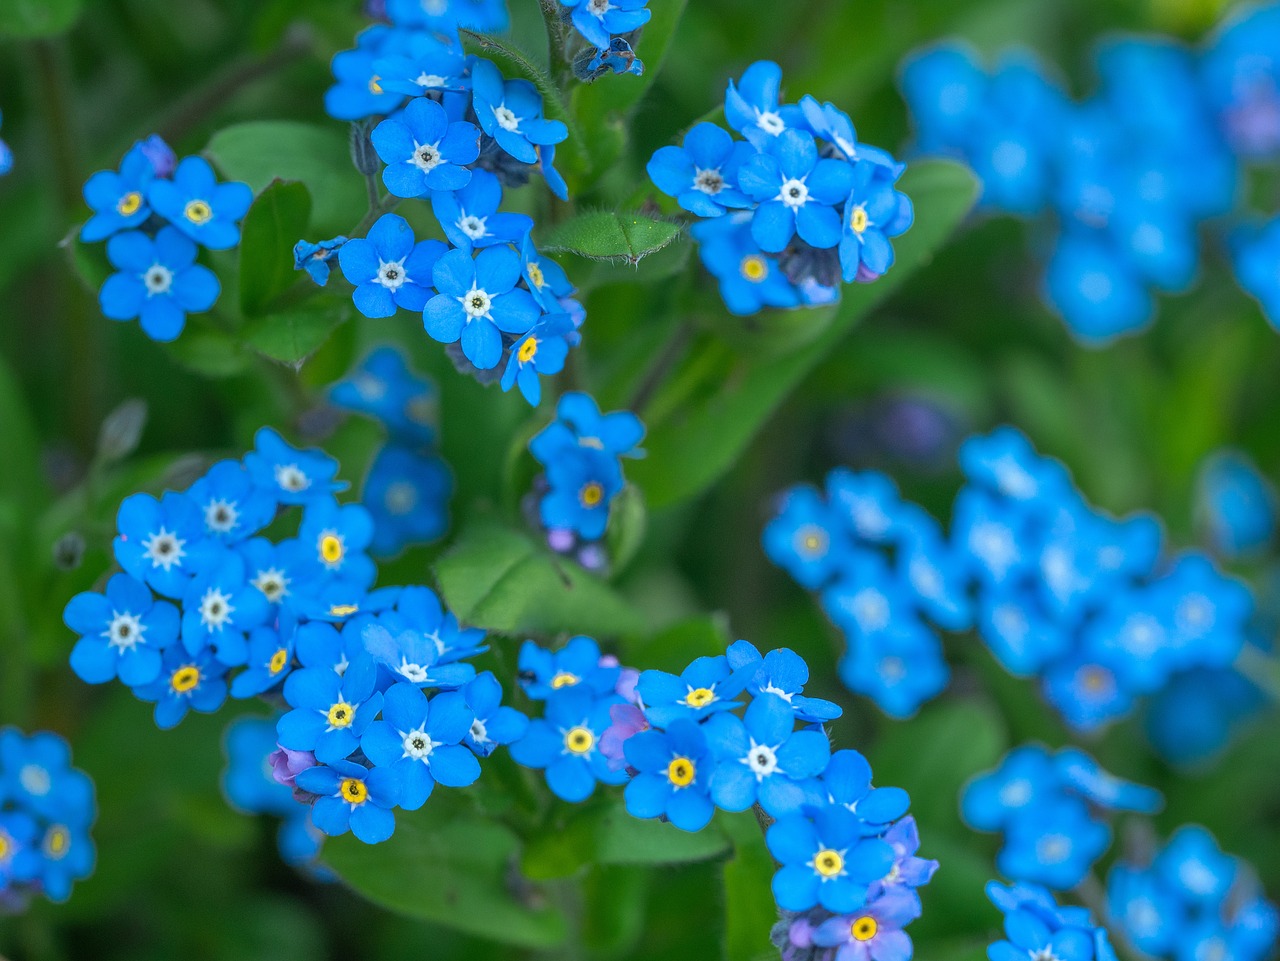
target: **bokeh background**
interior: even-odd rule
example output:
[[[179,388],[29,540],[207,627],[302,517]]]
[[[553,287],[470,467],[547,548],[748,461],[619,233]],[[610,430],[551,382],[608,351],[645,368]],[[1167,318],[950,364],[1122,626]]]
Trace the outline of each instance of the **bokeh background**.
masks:
[[[531,958],[541,956],[385,910],[337,884],[317,883],[280,864],[271,821],[232,812],[220,793],[223,729],[242,704],[162,734],[127,689],[88,689],[65,666],[73,635],[60,623],[63,604],[107,569],[115,508],[127,493],[187,482],[193,463],[245,450],[263,423],[320,444],[341,460],[343,478],[359,481],[379,440],[372,424],[336,420],[323,409],[321,391],[378,341],[397,341],[441,387],[442,450],[459,480],[454,519],[505,496],[497,467],[530,415],[519,400],[461,379],[411,318],[343,324],[299,372],[192,338],[172,350],[151,342],[133,325],[105,321],[64,240],[87,215],[79,186],[145,134],[159,132],[183,154],[201,151],[216,131],[244,120],[297,119],[344,130],[321,109],[331,59],[368,21],[357,3],[337,0],[0,0],[0,135],[15,151],[15,168],[0,187],[0,722],[61,732],[99,786],[98,869],[65,906],[38,902],[24,915],[0,919],[0,953],[17,961],[89,959]],[[645,637],[615,639],[638,666],[675,666],[723,636],[798,649],[814,665],[814,692],[846,706],[834,739],[869,754],[880,782],[909,789],[925,841],[922,853],[943,862],[912,932],[922,961],[977,961],[999,919],[982,894],[997,842],[964,830],[955,809],[960,784],[1026,738],[1062,745],[1069,737],[1028,684],[1008,678],[971,634],[948,640],[955,675],[949,692],[910,722],[893,722],[840,687],[833,669],[841,641],[808,595],[765,559],[758,542],[774,492],[840,465],[888,470],[908,495],[945,519],[960,481],[953,454],[963,436],[1008,421],[1069,465],[1084,493],[1104,509],[1157,511],[1175,545],[1202,545],[1195,476],[1205,458],[1225,445],[1245,450],[1267,476],[1280,469],[1278,336],[1220,262],[1207,261],[1194,291],[1161,301],[1154,329],[1101,350],[1082,348],[1038,298],[1044,240],[1033,226],[1006,218],[972,218],[937,257],[844,340],[760,432],[731,473],[694,500],[651,513],[643,546],[617,582],[652,618]],[[1235,5],[1214,0],[699,0],[688,5],[672,50],[634,122],[631,151],[594,200],[608,204],[640,180],[645,159],[721,99],[726,81],[761,57],[781,62],[793,98],[808,91],[851,112],[863,139],[901,152],[910,140],[907,112],[895,85],[899,61],[916,46],[960,36],[984,52],[1022,43],[1055,63],[1077,96],[1092,89],[1090,44],[1108,31],[1155,32],[1197,42]],[[520,893],[531,900],[565,895],[582,936],[556,958],[753,958],[723,916],[772,912],[772,901],[717,858],[682,866],[593,868],[586,884],[557,892],[558,882]],[[1157,761],[1134,720],[1089,747],[1110,771],[1163,788],[1169,802],[1157,825],[1207,824],[1227,850],[1249,856],[1273,895],[1280,886],[1280,749],[1272,714],[1264,714],[1212,763],[1178,772]],[[628,335],[656,323],[651,291],[622,273],[592,291],[586,380],[611,407],[609,352],[632,348]],[[115,463],[95,455],[104,417],[127,398],[144,399],[149,415],[137,451]],[[66,30],[37,40],[5,36],[10,10],[33,2]],[[384,570],[380,583],[427,583],[439,546],[411,550]],[[1274,208],[1277,178],[1262,169],[1249,185],[1263,210]],[[510,0],[518,33],[538,17],[534,0]],[[1271,559],[1266,552],[1238,569],[1266,587]],[[62,539],[70,531],[84,538],[82,558]],[[412,894],[426,903],[449,895],[430,887]],[[561,834],[555,815],[538,830]],[[353,169],[347,190],[364,191]]]

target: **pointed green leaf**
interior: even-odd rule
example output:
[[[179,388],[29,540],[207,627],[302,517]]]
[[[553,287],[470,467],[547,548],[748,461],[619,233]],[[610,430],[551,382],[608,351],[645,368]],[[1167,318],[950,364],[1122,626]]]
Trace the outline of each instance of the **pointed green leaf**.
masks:
[[[658,820],[643,820],[632,817],[620,801],[601,818],[597,840],[597,862],[601,864],[674,864],[708,860],[725,856],[731,849],[730,841],[714,822],[699,832],[685,832],[669,823]]]
[[[243,222],[240,250],[240,300],[243,313],[247,316],[258,316],[268,311],[272,302],[297,280],[298,272],[294,270],[293,246],[308,231],[312,203],[307,187],[302,182],[275,180],[255,199]]]
[[[335,328],[350,317],[349,303],[298,309],[261,318],[248,324],[244,331],[244,344],[267,358],[297,368],[301,367],[305,360],[325,343]]]
[[[678,224],[638,214],[599,210],[581,214],[553,226],[540,234],[539,249],[549,252],[567,252],[592,260],[637,264],[645,257],[666,247],[680,235],[681,228]]]

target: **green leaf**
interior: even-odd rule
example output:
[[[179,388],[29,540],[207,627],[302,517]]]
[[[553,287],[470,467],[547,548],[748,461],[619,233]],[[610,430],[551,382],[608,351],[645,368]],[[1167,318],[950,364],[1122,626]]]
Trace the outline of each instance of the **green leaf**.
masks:
[[[462,623],[504,633],[580,633],[602,636],[642,632],[645,617],[605,584],[570,561],[556,557],[547,548],[534,542],[530,537],[490,519],[482,519],[463,530],[455,546],[440,559],[434,571],[447,604]]]
[[[179,338],[165,346],[178,361],[195,372],[211,378],[231,377],[245,372],[252,364],[252,356],[229,334],[219,328],[194,326],[190,323]]]
[[[612,572],[615,576],[624,569],[639,550],[644,541],[647,527],[647,514],[642,493],[633,485],[627,484],[615,498],[610,508],[610,515],[606,541]]]
[[[268,358],[299,369],[307,358],[326,342],[335,328],[350,317],[347,303],[298,309],[262,318],[247,325],[244,331],[244,344]]]
[[[731,815],[720,815],[719,820],[733,841],[734,849],[733,856],[724,866],[726,917],[726,961],[764,961],[778,954],[770,942],[770,930],[778,915],[770,886],[776,866],[765,842],[764,832],[752,814],[744,812]]]
[[[27,39],[52,36],[64,32],[74,25],[80,14],[82,6],[81,0],[0,0],[0,36]]]
[[[298,279],[291,248],[308,230],[312,203],[306,185],[301,182],[274,180],[254,201],[243,222],[240,250],[240,300],[243,313],[247,316],[257,316],[266,313],[271,303]]]
[[[315,125],[292,121],[252,121],[226,127],[214,134],[205,151],[225,177],[246,182],[257,192],[264,191],[273,180],[299,181],[306,185],[314,204],[310,229],[316,236],[310,239],[323,239],[349,231],[362,217],[368,205],[364,182],[351,165],[346,131],[338,124]]]
[[[681,228],[678,224],[646,216],[635,212],[625,213],[601,210],[581,214],[553,226],[543,233],[538,246],[541,251],[571,253],[591,260],[638,264],[643,258],[663,249],[679,236]]]
[[[722,857],[730,851],[732,845],[724,832],[714,822],[699,832],[686,832],[667,822],[635,818],[627,813],[623,804],[619,802],[604,814],[600,822],[597,844],[596,861],[601,864],[673,864],[703,861]]]
[[[922,267],[944,243],[972,205],[977,185],[971,173],[955,163],[928,160],[911,166],[898,185],[916,204],[916,224],[895,242],[896,262],[883,278],[872,284],[845,286],[843,300],[829,325],[806,345],[783,357],[717,357],[727,349],[714,339],[707,342],[686,360],[655,398],[653,407],[673,413],[661,420],[646,416],[650,429],[646,442],[649,457],[628,467],[631,480],[641,486],[652,509],[672,504],[696,495],[718,479],[737,459],[756,433],[787,396],[851,330],[855,323]],[[680,397],[697,395],[697,402],[685,403]]]
[[[519,853],[520,841],[508,828],[491,820],[444,817],[442,806],[431,805],[411,816],[401,814],[393,838],[381,844],[367,845],[348,835],[326,842],[323,859],[355,891],[385,908],[457,930],[522,947],[537,949],[556,947],[566,938],[565,918],[552,908],[522,903],[513,891],[509,867]]]

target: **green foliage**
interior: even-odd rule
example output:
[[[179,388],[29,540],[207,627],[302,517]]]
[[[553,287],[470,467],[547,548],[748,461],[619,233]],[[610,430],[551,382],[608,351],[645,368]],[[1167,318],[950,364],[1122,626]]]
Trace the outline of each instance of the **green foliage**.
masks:
[[[582,214],[554,226],[541,235],[540,250],[570,253],[590,260],[607,261],[636,265],[644,258],[661,250],[676,239],[680,233],[680,227],[676,224],[636,214],[601,210]]]
[[[257,197],[243,221],[240,248],[240,307],[246,316],[256,316],[267,312],[272,303],[298,279],[292,256],[292,244],[307,232],[313,203],[305,183],[273,180]]]
[[[0,0],[0,37],[27,38],[49,37],[67,31],[74,23],[81,13],[82,0]]]

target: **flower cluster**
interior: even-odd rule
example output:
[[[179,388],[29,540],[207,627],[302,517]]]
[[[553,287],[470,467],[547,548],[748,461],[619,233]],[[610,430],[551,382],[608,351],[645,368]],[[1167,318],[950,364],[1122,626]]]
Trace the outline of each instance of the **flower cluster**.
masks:
[[[1254,599],[1245,585],[1222,574],[1204,554],[1189,551],[1161,566],[1162,531],[1152,516],[1114,520],[1087,503],[1060,462],[1037,454],[1024,435],[1009,426],[964,442],[959,461],[969,483],[957,495],[948,543],[917,506],[898,501],[891,481],[876,473],[833,472],[826,498],[803,486],[790,492],[764,535],[768,555],[806,587],[823,589],[823,606],[834,621],[864,644],[871,627],[881,632],[878,644],[901,644],[911,656],[890,660],[887,675],[903,691],[919,691],[910,698],[885,692],[886,670],[869,654],[862,659],[880,679],[848,669],[841,672],[852,688],[873,697],[889,714],[902,715],[946,684],[936,642],[922,626],[920,610],[939,626],[962,630],[972,618],[995,658],[1016,677],[1039,676],[1045,696],[1073,729],[1092,731],[1128,714],[1139,698],[1166,689],[1181,677],[1230,669],[1245,646]],[[893,546],[895,569],[867,548],[876,543]],[[925,550],[912,546],[924,534]]]
[[[1080,339],[1094,345],[1143,328],[1154,314],[1153,292],[1180,293],[1195,284],[1201,253],[1197,231],[1206,221],[1232,211],[1246,162],[1273,154],[1280,143],[1280,93],[1276,63],[1280,61],[1280,8],[1273,5],[1242,15],[1197,51],[1162,38],[1114,40],[1100,45],[1095,63],[1101,86],[1090,98],[1075,103],[1044,66],[1023,52],[1007,55],[989,71],[969,49],[952,45],[933,48],[910,57],[902,73],[902,89],[914,116],[919,151],[955,156],[969,164],[984,180],[984,205],[990,210],[1025,216],[1051,213],[1060,229],[1044,280],[1044,297]],[[1274,222],[1262,229],[1240,229],[1232,239],[1231,250],[1241,286],[1258,298],[1273,325],[1280,316],[1280,284],[1271,268],[1280,237]]]
[[[1242,452],[1228,449],[1216,452],[1203,463],[1197,477],[1197,508],[1198,518],[1208,544],[1220,555],[1233,559],[1263,553],[1274,541],[1277,523],[1277,496],[1274,487],[1261,473],[1256,465]]]
[[[1229,958],[1235,961],[1261,961],[1272,954],[1280,931],[1280,911],[1263,896],[1256,877],[1242,860],[1222,852],[1209,831],[1195,825],[1180,827],[1146,864],[1116,863],[1107,876],[1107,911],[1111,921],[1127,942],[1148,958]]]
[[[0,907],[15,908],[25,904],[30,897],[42,894],[57,903],[68,899],[74,882],[89,877],[95,866],[95,850],[89,832],[97,814],[93,782],[85,773],[72,767],[69,746],[59,735],[44,731],[28,736],[11,727],[0,730]]]
[[[1025,745],[1007,753],[996,770],[974,777],[962,792],[961,805],[965,821],[975,830],[1001,833],[1004,842],[996,863],[1004,875],[1045,885],[1056,890],[1067,890],[1079,885],[1111,844],[1111,830],[1103,816],[1113,812],[1155,813],[1163,803],[1160,793],[1154,789],[1124,781],[1103,770],[1091,757],[1076,748],[1066,748],[1052,754],[1040,745]]]
[[[13,166],[13,156],[11,148],[2,140],[0,140],[0,176],[4,176],[10,172]],[[2,124],[2,114],[0,114],[0,124]]]
[[[554,654],[527,642],[520,655],[521,680],[529,697],[546,702],[545,718],[532,721],[526,736],[511,746],[512,758],[527,766],[545,769],[549,788],[564,800],[583,801],[599,783],[625,784],[625,809],[636,818],[665,820],[688,832],[704,829],[717,808],[733,813],[754,809],[767,824],[766,842],[779,866],[771,885],[783,918],[774,934],[781,948],[826,950],[834,958],[910,957],[910,942],[901,929],[921,913],[915,888],[930,881],[938,863],[916,857],[919,838],[904,790],[872,787],[870,766],[862,755],[849,749],[831,753],[824,724],[841,716],[838,705],[802,694],[810,673],[803,659],[786,648],[763,655],[747,641],[735,642],[725,655],[696,658],[679,676],[651,669],[638,674],[601,652],[593,640],[580,636]]]
[[[928,624],[956,631],[970,627],[973,617],[963,565],[956,561],[938,523],[920,508],[901,501],[893,483],[886,475],[837,469],[828,474],[825,494],[807,485],[796,486],[779,499],[778,514],[765,528],[763,540],[767,555],[806,588],[820,592],[820,603],[828,616],[846,635],[848,646],[838,670],[849,689],[871,698],[887,713],[900,719],[914,714],[920,704],[942,692],[951,677],[938,638]]]
[[[588,569],[602,568],[607,560],[596,544],[604,536],[609,520],[612,503],[625,486],[621,458],[643,456],[638,446],[644,435],[644,426],[636,415],[626,410],[602,414],[593,398],[583,392],[563,394],[558,403],[556,419],[530,440],[530,451],[545,470],[535,484],[530,513],[536,513],[537,522],[546,532],[548,543],[558,553],[574,555]]]
[[[1059,906],[1051,893],[1040,885],[1020,881],[1007,887],[992,881],[987,886],[988,897],[1003,914],[1005,938],[988,946],[987,954],[990,961],[1034,961],[1051,958],[1061,961],[1118,961],[1105,928],[1096,925],[1088,909],[1074,906]]]
[[[858,143],[851,118],[834,106],[806,95],[798,104],[785,104],[780,100],[781,67],[765,60],[751,65],[737,83],[730,81],[725,96],[725,121],[745,140],[737,140],[719,125],[703,122],[692,127],[681,145],[659,148],[647,165],[653,183],[684,209],[703,219],[691,227],[705,267],[717,278],[725,304],[734,314],[751,315],[766,307],[789,308],[829,303],[839,298],[839,283],[874,282],[892,265],[894,253],[890,239],[908,230],[914,217],[910,199],[894,187],[905,167],[881,149]]]
[[[449,468],[437,451],[436,420],[438,397],[435,385],[411,371],[400,352],[387,345],[373,350],[347,378],[329,387],[329,399],[333,405],[364,414],[380,422],[387,431],[387,443],[377,452],[363,484],[361,502],[374,520],[370,551],[377,557],[392,557],[408,545],[429,542],[443,535],[448,527],[448,504],[454,488]]]
[[[99,292],[100,307],[107,318],[123,321],[136,318],[149,338],[161,342],[173,341],[183,330],[187,314],[207,311],[214,305],[222,289],[214,272],[197,262],[199,247],[222,251],[236,246],[240,239],[239,223],[253,202],[253,191],[243,182],[220,183],[209,163],[197,155],[178,160],[168,145],[155,134],[135,144],[125,155],[118,171],[103,170],[93,174],[83,186],[84,197],[93,214],[79,231],[84,242],[106,241],[106,256],[117,272],[107,278]]]

